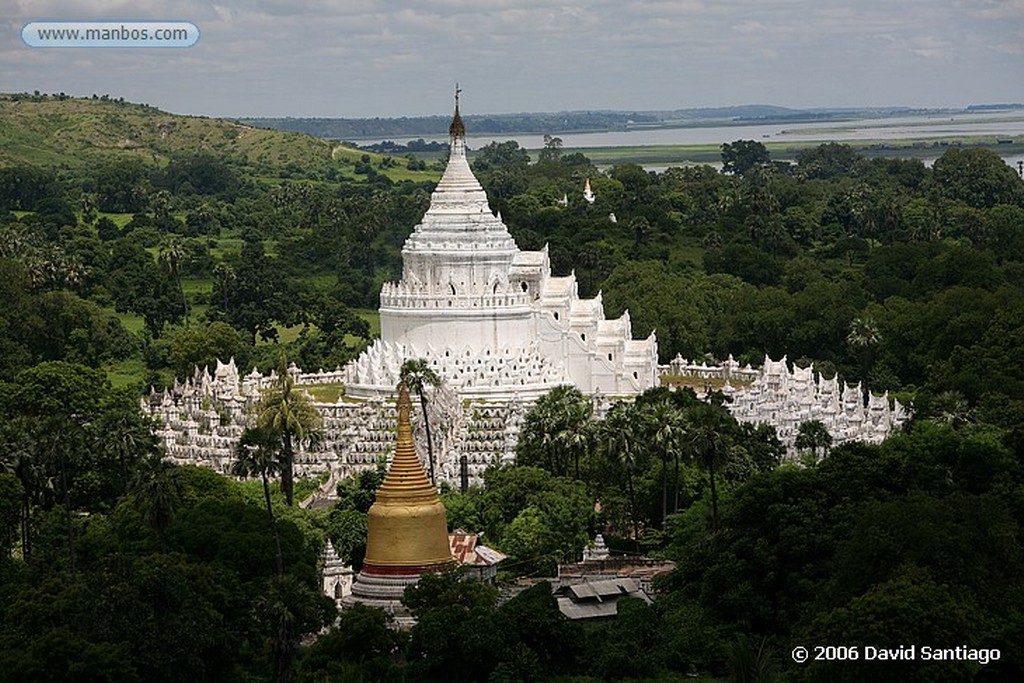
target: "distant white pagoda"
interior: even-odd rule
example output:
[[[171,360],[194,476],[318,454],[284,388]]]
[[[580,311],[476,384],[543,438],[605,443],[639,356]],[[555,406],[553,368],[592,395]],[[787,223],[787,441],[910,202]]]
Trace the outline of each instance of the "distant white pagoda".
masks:
[[[596,197],[591,188],[590,181],[588,177],[585,182],[585,185],[583,193],[583,197],[586,202],[591,204],[595,202]]]
[[[403,275],[398,283],[385,283],[380,294],[381,338],[345,368],[346,396],[365,398],[393,393],[404,360],[422,357],[462,398],[534,398],[561,384],[573,384],[585,393],[600,392],[606,395],[635,395],[656,384],[657,348],[654,334],[643,340],[633,340],[628,311],[616,320],[605,319],[600,293],[595,299],[579,299],[575,275],[552,277],[547,247],[537,252],[520,251],[499,216],[492,214],[486,195],[467,163],[464,125],[459,114],[459,92],[457,88],[454,115],[450,127],[450,156],[445,172],[432,195],[430,207],[403,246]]]

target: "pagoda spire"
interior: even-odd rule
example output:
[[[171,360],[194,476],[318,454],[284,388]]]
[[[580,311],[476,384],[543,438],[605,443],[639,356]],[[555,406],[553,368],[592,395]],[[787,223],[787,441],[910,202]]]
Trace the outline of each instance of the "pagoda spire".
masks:
[[[403,381],[399,386],[397,405],[397,440],[394,457],[384,480],[377,492],[376,501],[399,505],[427,503],[431,505],[440,501],[436,488],[431,484],[416,452],[410,417],[411,409],[410,392]]]
[[[465,134],[465,128],[460,116],[459,105],[460,95],[462,91],[457,82],[455,88],[455,106],[453,118],[449,128],[449,134],[453,141],[464,138]]]

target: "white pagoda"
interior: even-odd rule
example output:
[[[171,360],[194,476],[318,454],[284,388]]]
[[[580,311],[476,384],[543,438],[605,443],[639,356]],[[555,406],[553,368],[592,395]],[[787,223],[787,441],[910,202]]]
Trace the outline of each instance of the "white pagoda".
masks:
[[[456,90],[455,112],[450,127],[450,155],[446,170],[432,195],[430,207],[404,244],[402,280],[384,284],[380,296],[381,338],[345,368],[346,396],[364,398],[393,394],[403,361],[422,357],[461,397],[498,400],[535,398],[560,384],[573,384],[585,393],[599,392],[612,396],[635,395],[656,384],[657,348],[654,334],[643,340],[633,340],[628,312],[613,321],[605,318],[600,293],[595,299],[580,299],[574,274],[552,277],[546,245],[542,251],[520,251],[501,219],[490,211],[487,196],[471,170],[466,157],[465,134]]]

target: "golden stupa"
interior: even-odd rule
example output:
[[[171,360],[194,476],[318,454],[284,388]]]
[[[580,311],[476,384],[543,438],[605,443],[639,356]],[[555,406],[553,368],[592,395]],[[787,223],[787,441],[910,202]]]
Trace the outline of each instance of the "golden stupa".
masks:
[[[449,545],[445,509],[434,486],[430,481],[416,453],[410,420],[411,402],[408,390],[403,383],[399,388],[398,405],[398,429],[396,451],[386,476],[368,513],[368,538],[363,572],[392,573],[394,569],[415,569],[420,573],[441,568],[453,561]]]
[[[400,384],[398,400],[398,430],[395,454],[384,481],[368,514],[368,541],[363,566],[352,586],[352,593],[342,600],[342,606],[360,603],[381,608],[392,614],[398,628],[409,628],[415,621],[401,602],[405,588],[416,583],[422,574],[444,570],[454,562],[449,543],[445,510],[436,490],[427,476],[416,454],[410,419],[411,403],[407,386]]]

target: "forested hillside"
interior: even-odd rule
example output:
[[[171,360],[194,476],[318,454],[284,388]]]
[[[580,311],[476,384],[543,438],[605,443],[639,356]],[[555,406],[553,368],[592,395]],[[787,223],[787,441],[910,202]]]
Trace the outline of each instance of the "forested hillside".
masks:
[[[273,439],[255,440],[237,456],[267,456],[244,483],[163,461],[137,403],[149,386],[164,387],[221,357],[269,371],[283,356],[306,368],[334,368],[356,355],[373,336],[380,285],[399,276],[401,245],[426,208],[440,169],[422,170],[416,159],[339,154],[310,137],[174,116],[119,102],[26,96],[0,103],[0,562],[0,680],[291,680],[505,680],[683,680],[778,673],[792,680],[1020,680],[1024,673],[1024,565],[1022,561],[1024,404],[1024,182],[997,155],[982,149],[950,149],[929,168],[918,161],[861,157],[845,145],[827,144],[800,153],[795,163],[776,163],[759,142],[739,140],[722,148],[723,171],[693,166],[652,173],[632,164],[599,169],[552,138],[534,162],[515,142],[488,145],[471,156],[474,169],[522,250],[548,246],[555,274],[576,273],[582,296],[601,294],[610,317],[629,309],[635,336],[657,332],[661,359],[716,357],[758,363],[766,353],[898,396],[915,410],[908,428],[880,445],[837,445],[810,425],[803,432],[801,463],[780,465],[781,449],[771,428],[736,425],[718,396],[701,403],[688,391],[654,390],[595,421],[579,393],[564,389],[547,396],[527,418],[516,466],[490,470],[481,489],[444,495],[451,525],[486,531],[487,541],[510,556],[505,578],[549,575],[557,562],[576,561],[589,537],[602,531],[616,550],[657,554],[679,563],[654,605],[624,602],[618,620],[584,627],[562,620],[545,585],[498,606],[493,589],[444,577],[425,582],[409,602],[421,621],[409,636],[395,636],[377,611],[355,610],[313,645],[302,644],[335,616],[330,602],[317,598],[316,557],[327,538],[358,567],[377,472],[341,484],[341,502],[329,511],[289,507],[275,482],[283,453]],[[789,655],[796,645],[999,647],[1000,661],[795,665]],[[587,178],[597,198],[591,205],[581,195]],[[297,500],[316,483],[298,482]]]

